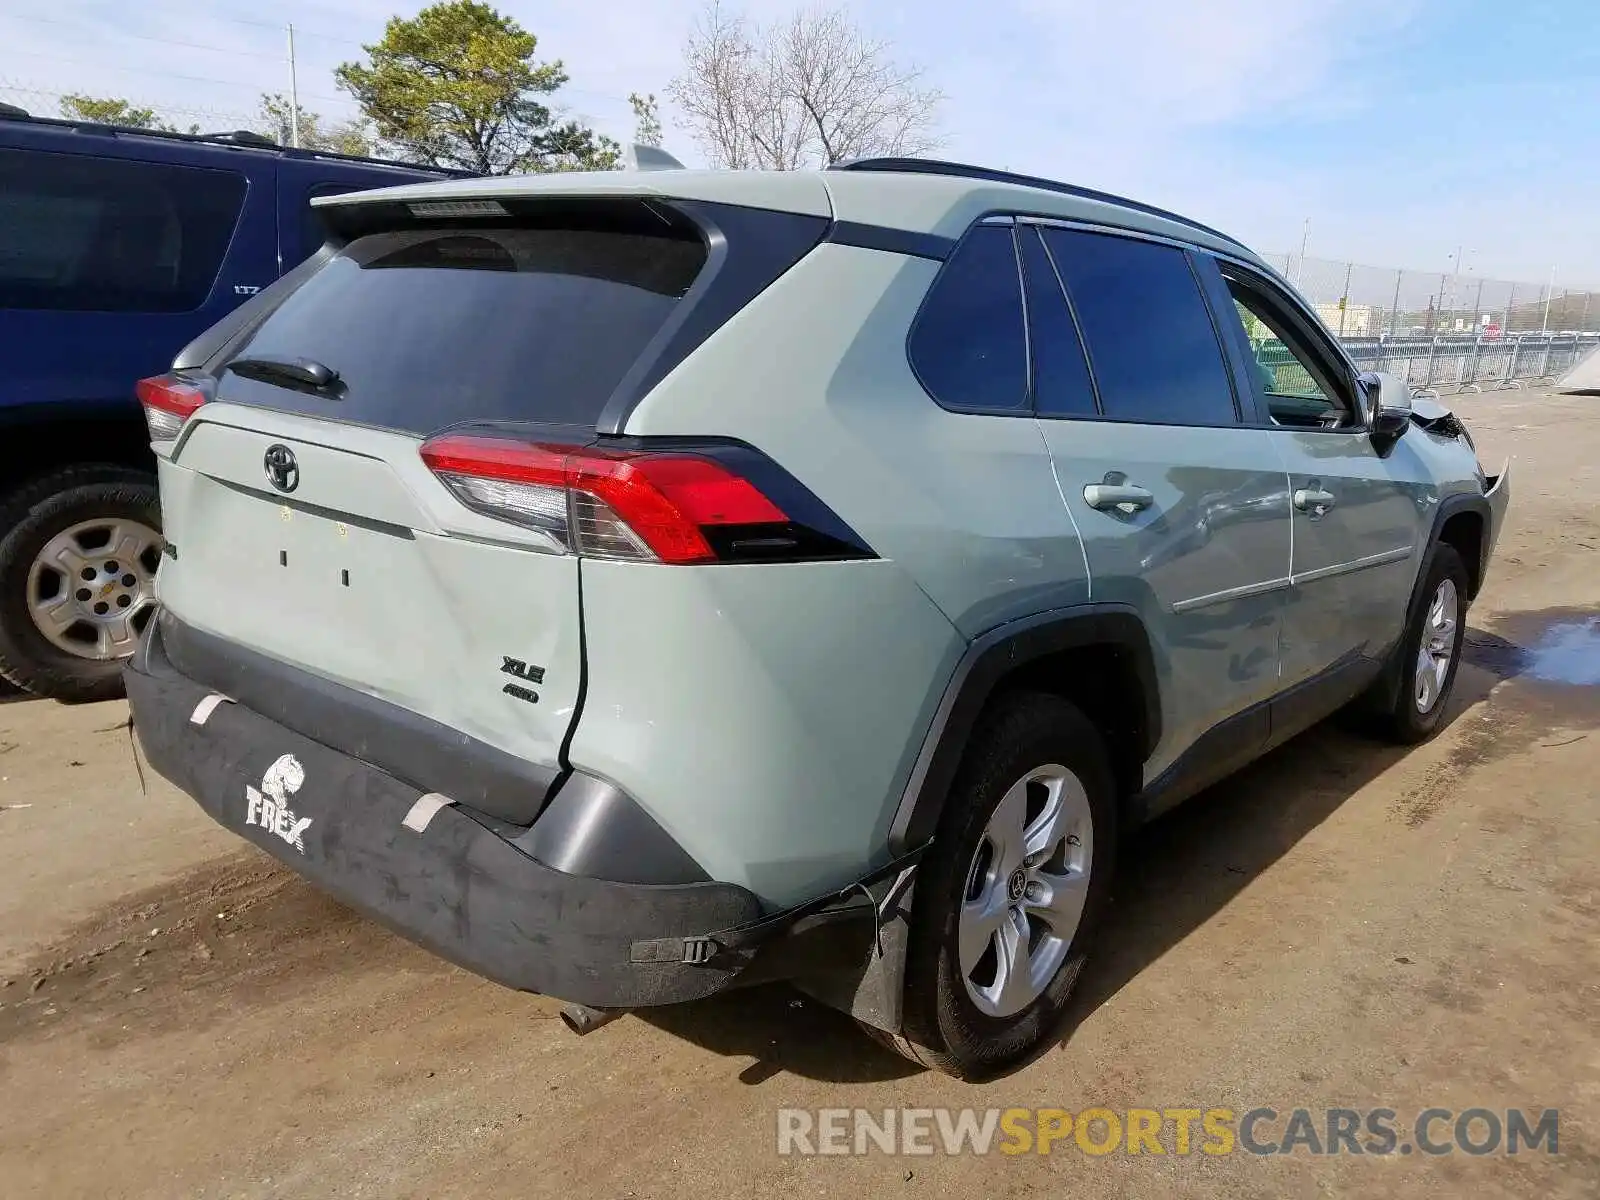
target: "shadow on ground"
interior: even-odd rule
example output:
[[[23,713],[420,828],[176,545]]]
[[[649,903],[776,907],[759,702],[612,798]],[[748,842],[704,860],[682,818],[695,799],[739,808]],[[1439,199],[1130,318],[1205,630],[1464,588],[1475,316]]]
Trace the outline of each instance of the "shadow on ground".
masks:
[[[1074,996],[1061,1041],[1145,969],[1209,918],[1338,809],[1346,800],[1404,757],[1408,749],[1374,740],[1336,718],[1316,727],[1138,832],[1124,844],[1112,906]],[[739,1076],[754,1084],[782,1071],[820,1080],[845,1082],[895,1079],[920,1069],[868,1040],[849,1019],[781,988],[767,988],[643,1016],[660,1028],[729,1056],[757,1058]],[[1439,769],[1415,792],[1396,799],[1395,818],[1413,828],[1431,818],[1458,775],[1480,762],[1505,756],[1562,724],[1600,725],[1600,689],[1551,688],[1520,680],[1513,695],[1495,694],[1492,709],[1475,715]],[[1570,610],[1515,614],[1493,622],[1494,629],[1471,628],[1446,724],[1454,724],[1503,682],[1522,675],[1543,632],[1583,615]]]

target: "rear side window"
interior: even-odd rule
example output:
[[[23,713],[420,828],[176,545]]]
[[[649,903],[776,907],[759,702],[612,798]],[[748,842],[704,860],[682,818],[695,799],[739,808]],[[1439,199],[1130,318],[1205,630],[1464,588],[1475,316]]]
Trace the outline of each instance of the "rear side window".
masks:
[[[943,407],[997,411],[1026,411],[1028,404],[1028,370],[1024,312],[1013,232],[1009,226],[977,226],[962,241],[936,279],[922,307],[909,344],[910,361],[924,387]]]
[[[0,150],[0,307],[51,310],[167,313],[191,311],[203,305],[215,282],[238,221],[247,188],[246,178],[234,172],[77,155]]]
[[[1018,229],[1025,279],[1030,339],[1033,357],[1035,410],[1040,416],[1061,417],[1096,415],[1095,396],[1079,335],[1056,273],[1036,228],[1023,226]]]
[[[1062,229],[1048,229],[1044,236],[1078,317],[1105,415],[1123,420],[1154,423],[1220,425],[1238,422],[1228,371],[1206,303],[1184,252],[1171,246],[1128,238]]]
[[[696,236],[667,229],[660,235],[638,229],[476,227],[416,228],[355,238],[266,318],[237,356],[315,360],[339,373],[336,395],[308,393],[225,374],[220,394],[223,398],[410,432],[427,433],[466,421],[532,421],[594,425],[616,387],[675,310],[705,263],[704,245]]]

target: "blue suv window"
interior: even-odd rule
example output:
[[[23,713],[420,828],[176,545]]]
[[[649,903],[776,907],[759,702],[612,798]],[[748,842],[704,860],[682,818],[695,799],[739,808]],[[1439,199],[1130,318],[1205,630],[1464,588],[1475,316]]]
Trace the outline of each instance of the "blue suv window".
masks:
[[[1229,375],[1206,303],[1184,252],[1172,246],[1123,237],[1063,229],[1047,229],[1044,237],[1077,315],[1105,416],[1136,422],[1206,425],[1235,424],[1238,419]]]
[[[1028,405],[1028,369],[1024,311],[1012,228],[1008,226],[978,226],[969,232],[943,268],[926,297],[908,346],[911,364],[926,390],[943,406],[950,408],[1025,412]]]
[[[235,172],[78,155],[0,150],[0,308],[124,312],[188,312],[203,305],[218,275],[244,201],[248,182]]]

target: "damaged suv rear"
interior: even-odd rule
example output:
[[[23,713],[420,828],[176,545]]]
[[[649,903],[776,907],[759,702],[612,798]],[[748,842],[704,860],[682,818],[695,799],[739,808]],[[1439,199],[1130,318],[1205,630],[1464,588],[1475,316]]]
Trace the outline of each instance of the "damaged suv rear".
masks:
[[[874,662],[875,647],[936,661],[955,655],[956,632],[910,581],[774,460],[731,437],[619,437],[624,415],[679,363],[822,239],[830,224],[823,187],[814,181],[791,199],[815,211],[778,211],[679,197],[528,192],[492,200],[388,199],[325,206],[336,240],[302,273],[264,294],[245,320],[186,350],[173,374],[140,385],[160,463],[167,527],[161,613],[128,679],[148,755],[224,822],[289,853],[302,872],[443,954],[510,985],[606,1008],[687,1000],[718,990],[768,937],[746,930],[762,916],[886,873],[839,853],[839,811],[890,787],[896,764],[876,747],[905,737],[928,703],[929,679],[910,682]],[[854,612],[829,649],[809,644],[799,620],[806,607]],[[865,719],[831,712],[840,693],[873,701]],[[771,604],[772,573],[781,570],[789,604]],[[861,841],[877,817],[856,807]]]
[[[588,1029],[619,1010],[685,1001],[763,979],[791,979],[918,1060],[969,1078],[1021,1061],[1058,1026],[1110,887],[1119,836],[1353,700],[1402,742],[1430,737],[1444,719],[1466,622],[1510,498],[1507,475],[1485,476],[1465,435],[1416,421],[1401,382],[1360,374],[1305,305],[1242,245],[1185,218],[1083,189],[952,164],[884,160],[807,173],[661,171],[453,182],[324,199],[330,243],[139,387],[159,466],[166,535],[158,612],[126,674],[133,715],[149,760],[217,819],[361,911],[490,979],[571,1002],[570,1023]],[[1256,363],[1243,314],[1272,330],[1293,369]]]

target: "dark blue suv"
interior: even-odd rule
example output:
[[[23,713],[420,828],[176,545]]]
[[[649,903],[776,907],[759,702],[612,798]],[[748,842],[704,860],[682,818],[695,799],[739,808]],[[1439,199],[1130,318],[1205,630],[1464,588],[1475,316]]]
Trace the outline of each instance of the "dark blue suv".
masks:
[[[442,177],[443,173],[386,162],[286,149],[250,133],[190,136],[29,117],[19,109],[0,105],[0,676],[31,692],[66,700],[102,699],[120,693],[120,668],[154,606],[153,578],[162,549],[153,460],[134,384],[168,369],[180,349],[317,250],[324,239],[309,204],[311,197]]]

